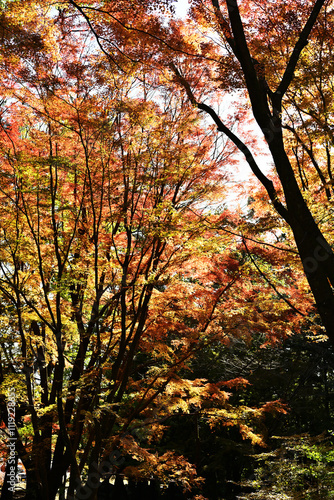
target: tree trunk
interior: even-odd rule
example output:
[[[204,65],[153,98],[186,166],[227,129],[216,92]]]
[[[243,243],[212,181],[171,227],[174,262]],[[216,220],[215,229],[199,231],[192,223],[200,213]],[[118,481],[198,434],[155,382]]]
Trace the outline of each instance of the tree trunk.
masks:
[[[292,229],[294,237],[307,279],[315,300],[318,311],[327,334],[332,344],[334,345],[334,296],[332,286],[334,286],[334,254],[315,221],[302,195],[293,172],[292,167],[285,151],[281,129],[268,142],[268,143],[284,192],[288,216],[286,220]]]

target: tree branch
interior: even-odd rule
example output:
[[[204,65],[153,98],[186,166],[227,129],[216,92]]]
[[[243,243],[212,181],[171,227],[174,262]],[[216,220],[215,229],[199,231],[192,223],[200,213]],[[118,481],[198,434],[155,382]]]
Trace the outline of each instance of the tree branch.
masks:
[[[234,43],[235,47],[234,52],[240,63],[246,83],[253,110],[254,115],[258,123],[262,129],[267,128],[271,116],[267,99],[267,92],[260,83],[254,63],[255,61],[250,54],[237,2],[237,0],[226,0],[229,17],[232,30]],[[218,0],[212,0],[213,3],[218,3]]]
[[[235,145],[243,154],[253,173],[265,188],[277,212],[289,223],[290,217],[287,210],[281,202],[280,202],[272,181],[265,176],[257,164],[250,150],[229,128],[225,126],[215,111],[209,106],[203,103],[197,102],[189,84],[181,74],[177,67],[172,63],[169,64],[170,68],[174,73],[179,83],[183,86],[192,105],[209,114],[216,124],[218,132],[223,132]]]
[[[217,59],[202,55],[202,54],[191,53],[180,48],[172,45],[162,38],[158,36],[154,33],[126,24],[119,19],[108,11],[90,6],[85,5],[84,7],[81,7],[76,1],[72,0],[67,1],[80,12],[86,21],[88,25],[95,37],[99,46],[102,51],[107,57],[111,58],[114,63],[119,67],[117,63],[110,55],[101,45],[100,40],[108,41],[106,38],[99,35],[93,27],[89,18],[83,10],[95,11],[104,14],[108,15],[111,19],[128,31],[133,31],[141,34],[151,38],[151,39],[155,40],[174,52],[176,52],[192,57],[206,60],[211,61],[216,63]],[[132,59],[128,55],[123,52],[117,47],[117,50],[123,54],[127,58],[134,62],[139,62]]]
[[[260,268],[257,264],[254,258],[247,247],[246,241],[243,237],[243,244],[249,257],[250,257],[251,261],[259,273],[263,278],[282,300],[297,313],[304,317],[306,317],[306,315],[302,312],[289,301],[284,295],[280,293],[275,285],[274,285]]]

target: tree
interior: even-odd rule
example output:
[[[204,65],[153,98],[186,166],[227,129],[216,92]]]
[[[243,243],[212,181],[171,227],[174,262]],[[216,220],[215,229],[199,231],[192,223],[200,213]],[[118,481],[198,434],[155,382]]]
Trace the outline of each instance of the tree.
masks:
[[[266,60],[263,56],[265,40],[263,27],[268,28],[268,14],[262,14],[258,23],[251,23],[245,3],[240,11],[237,2],[227,2],[223,4],[225,11],[218,1],[214,0],[211,3],[211,12],[220,35],[224,37],[229,51],[238,61],[255,120],[260,127],[265,138],[275,166],[277,177],[282,187],[285,203],[280,202],[279,189],[274,187],[274,183],[261,172],[249,150],[222,122],[211,106],[197,101],[189,83],[176,66],[172,65],[176,76],[187,92],[189,98],[195,106],[211,115],[221,132],[225,133],[243,153],[253,172],[265,188],[273,206],[281,216],[291,227],[301,260],[320,315],[329,337],[333,343],[334,336],[333,323],[333,312],[334,298],[332,290],[333,282],[333,253],[311,212],[303,196],[290,160],[287,154],[283,131],[284,127],[283,104],[287,90],[293,86],[293,76],[298,67],[302,51],[306,44],[314,25],[325,2],[318,1],[302,9],[303,16],[297,22],[291,11],[291,4],[288,8],[280,6],[275,12],[279,23],[282,15],[290,21],[288,28],[289,33],[286,62],[283,66],[281,58],[270,51],[277,40],[276,22],[272,23],[274,8],[270,17],[272,26],[269,30],[270,43],[266,45]],[[207,15],[201,9],[193,10],[198,24],[207,23]],[[271,67],[268,80],[266,76],[267,60]],[[257,3],[255,9],[260,12],[261,4]],[[277,50],[280,57],[283,51]],[[245,19],[242,23],[242,13]],[[255,33],[249,32],[253,28]]]
[[[324,0],[264,6],[262,2],[244,2],[239,6],[236,0],[221,1],[217,0],[192,2],[188,19],[167,21],[155,8],[172,9],[172,2],[140,2],[134,11],[125,13],[126,3],[118,12],[106,2],[89,5],[71,0],[68,4],[75,7],[85,20],[105,53],[122,67],[125,56],[135,63],[154,64],[157,71],[167,72],[184,90],[193,106],[211,117],[220,133],[225,134],[243,154],[249,166],[266,191],[269,203],[290,227],[325,330],[330,339],[334,342],[334,298],[332,290],[334,279],[334,257],[330,246],[331,238],[327,233],[328,228],[319,223],[312,198],[303,195],[306,164],[311,162],[313,182],[321,181],[328,198],[331,184],[331,109],[328,98],[332,78],[331,65],[327,64],[328,72],[323,70],[313,80],[319,109],[311,111],[309,97],[315,98],[309,84],[315,64],[313,54],[317,52],[319,62],[330,61],[328,38],[331,22],[332,3]],[[255,122],[260,127],[275,167],[273,174],[268,177],[262,172],[248,147],[219,116],[214,107],[221,94],[220,87],[228,92],[235,89],[245,89]],[[309,144],[311,130],[324,134],[325,157],[315,158],[315,144]],[[308,130],[303,126],[308,139],[301,137],[296,128],[297,122],[290,122],[297,112],[302,127],[303,116],[308,115]],[[303,166],[295,145],[291,147],[291,132],[305,155]],[[134,39],[145,49],[145,54],[138,53],[138,46],[134,47]],[[115,35],[125,43],[113,48]],[[305,49],[309,41],[311,46],[308,58]],[[324,175],[323,165],[327,163],[327,171]],[[150,54],[156,51],[153,60]],[[242,98],[240,106],[245,106]]]
[[[302,50],[306,44],[324,2],[315,2],[313,8],[304,9],[304,19],[299,19],[299,26],[304,27],[298,30],[298,23],[294,21],[290,4],[288,9],[279,7],[279,16],[286,16],[291,13],[291,23],[288,28],[292,40],[285,66],[277,68],[280,62],[277,54],[266,54],[266,60],[263,56],[265,40],[261,37],[252,37],[252,42],[247,44],[249,22],[242,24],[237,4],[228,4],[229,26],[232,32],[226,36],[227,42],[240,64],[248,92],[254,116],[266,138],[284,194],[285,206],[279,202],[277,192],[270,181],[261,176],[259,170],[254,172],[266,189],[273,205],[282,217],[291,226],[302,262],[321,317],[329,337],[333,339],[333,320],[332,316],[333,298],[330,282],[333,284],[333,257],[330,249],[314,220],[303,197],[290,161],[286,153],[283,134],[284,122],[284,112],[289,106],[282,107],[283,100],[289,88],[294,87],[293,77],[300,59]],[[212,2],[216,18],[222,30],[225,26],[225,37],[227,28],[218,2]],[[278,54],[283,54],[276,35],[268,47],[276,46]],[[260,18],[261,31],[256,27],[257,34],[263,34],[263,25],[268,25],[267,16]],[[265,72],[268,62],[271,66],[268,79],[272,86],[268,83]],[[259,61],[253,59],[262,56]],[[253,161],[248,157],[247,162]],[[315,43],[320,42],[316,38]],[[270,77],[274,72],[274,78]]]

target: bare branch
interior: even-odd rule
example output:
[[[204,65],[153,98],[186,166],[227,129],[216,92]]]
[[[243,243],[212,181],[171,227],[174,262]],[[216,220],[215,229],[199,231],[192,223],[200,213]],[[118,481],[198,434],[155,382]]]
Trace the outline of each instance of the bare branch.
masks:
[[[277,193],[271,180],[266,177],[260,169],[248,147],[223,123],[215,111],[211,107],[206,104],[197,102],[189,84],[181,74],[177,67],[172,63],[169,64],[170,68],[174,73],[179,83],[183,86],[192,105],[209,114],[216,124],[218,132],[223,132],[235,145],[243,154],[253,173],[265,188],[277,212],[288,222],[290,218],[287,210],[279,199]]]

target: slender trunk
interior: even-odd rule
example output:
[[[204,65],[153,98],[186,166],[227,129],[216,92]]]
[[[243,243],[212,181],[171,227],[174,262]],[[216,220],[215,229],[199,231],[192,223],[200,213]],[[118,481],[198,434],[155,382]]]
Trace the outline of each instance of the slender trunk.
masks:
[[[58,463],[54,463],[51,470],[48,475],[48,490],[49,500],[54,500],[56,496],[63,484],[63,477],[66,476],[66,473],[70,465],[70,460],[69,453],[65,453],[62,459]]]
[[[36,471],[32,469],[27,469],[26,472],[26,489],[25,500],[39,500],[42,498],[41,491],[41,485],[37,478],[36,473]]]

